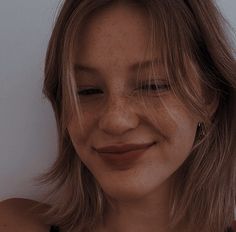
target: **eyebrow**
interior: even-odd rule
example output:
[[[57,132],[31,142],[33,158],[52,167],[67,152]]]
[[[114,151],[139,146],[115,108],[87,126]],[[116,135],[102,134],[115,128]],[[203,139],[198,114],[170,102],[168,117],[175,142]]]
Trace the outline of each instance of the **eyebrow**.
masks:
[[[137,71],[139,69],[144,69],[149,68],[152,64],[157,65],[161,62],[160,61],[158,58],[156,58],[152,60],[148,60],[140,62],[135,63],[129,66],[129,70],[133,72]],[[74,71],[77,73],[78,72],[84,72],[92,74],[98,74],[99,72],[99,70],[97,68],[89,66],[90,65],[79,64],[81,63],[77,63],[72,67],[74,67]]]

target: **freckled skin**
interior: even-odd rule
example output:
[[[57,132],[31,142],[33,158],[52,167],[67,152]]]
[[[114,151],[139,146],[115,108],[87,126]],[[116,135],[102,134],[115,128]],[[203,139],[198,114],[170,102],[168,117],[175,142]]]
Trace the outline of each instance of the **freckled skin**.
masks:
[[[163,224],[166,220],[164,212],[166,212],[170,179],[172,175],[180,166],[188,156],[194,141],[197,125],[199,119],[190,113],[174,95],[171,91],[166,91],[156,96],[145,96],[146,107],[151,109],[146,112],[143,104],[138,98],[138,94],[131,94],[137,86],[130,86],[130,79],[135,79],[135,75],[131,73],[128,67],[132,64],[142,60],[145,55],[146,43],[148,39],[148,22],[142,10],[121,5],[115,5],[94,15],[84,27],[80,36],[78,48],[75,58],[75,62],[85,64],[100,70],[98,75],[82,73],[76,77],[80,86],[91,86],[102,90],[102,94],[81,96],[81,105],[85,120],[83,121],[84,129],[83,134],[79,127],[75,114],[68,126],[68,130],[75,148],[82,161],[88,168],[100,184],[106,194],[113,199],[119,213],[114,221],[119,224],[120,228],[132,228],[134,232],[143,227],[142,231],[150,231],[156,227],[165,232]],[[158,143],[128,168],[121,170],[113,166],[107,165],[96,152],[90,148],[99,147],[117,143],[142,143],[154,141]],[[113,222],[112,215],[109,222]],[[129,217],[129,222],[125,218]],[[139,215],[142,219],[138,219]]]

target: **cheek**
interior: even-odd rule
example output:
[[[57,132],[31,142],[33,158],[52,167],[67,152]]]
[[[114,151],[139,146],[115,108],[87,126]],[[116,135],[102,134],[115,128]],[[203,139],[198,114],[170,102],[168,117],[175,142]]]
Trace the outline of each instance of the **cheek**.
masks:
[[[191,115],[184,113],[180,113],[182,114],[175,114],[175,126],[172,131],[170,137],[170,142],[171,146],[169,146],[169,154],[175,154],[174,156],[169,158],[174,162],[182,162],[187,158],[190,153],[195,139],[196,131],[197,120],[192,117],[191,116]]]
[[[90,135],[92,133],[96,126],[96,122],[97,120],[96,115],[95,113],[87,112],[83,112],[83,116],[81,120],[79,122],[78,119],[74,114],[68,125],[68,129],[71,137],[72,139],[77,141],[77,143],[85,141]],[[80,128],[80,125],[82,125],[82,128]]]
[[[87,161],[88,148],[90,148],[90,141],[91,135],[93,132],[95,128],[95,124],[96,118],[94,118],[94,114],[86,113],[88,114],[84,114],[84,119],[86,119],[82,121],[79,123],[76,117],[73,116],[67,127],[68,129],[69,135],[71,139],[73,145],[77,153],[81,159],[84,163],[87,163],[86,159]],[[83,130],[79,127],[80,123],[83,125]]]
[[[178,140],[183,142],[187,141],[192,140],[195,134],[197,122],[200,120],[188,110],[181,102],[176,99],[172,98],[168,98],[167,100],[162,102],[159,107],[149,107],[145,120],[151,122],[153,128],[155,128],[157,133],[162,133],[163,137],[171,144],[175,144]]]
[[[180,104],[171,104],[167,109],[155,113],[156,116],[154,121],[152,121],[152,127],[155,128],[156,134],[162,134],[163,140],[160,144],[161,150],[161,154],[166,156],[162,158],[171,162],[181,161],[186,158],[190,152],[194,142],[197,128],[198,119],[194,116],[185,108]]]
[[[191,140],[190,141],[194,140],[194,138],[196,131],[196,127],[198,120],[199,122],[198,118],[193,115],[187,110],[184,108],[180,109],[182,110],[172,112],[172,116],[174,119],[175,120],[177,129],[176,130],[176,136],[178,140],[185,142],[185,140],[187,141]]]

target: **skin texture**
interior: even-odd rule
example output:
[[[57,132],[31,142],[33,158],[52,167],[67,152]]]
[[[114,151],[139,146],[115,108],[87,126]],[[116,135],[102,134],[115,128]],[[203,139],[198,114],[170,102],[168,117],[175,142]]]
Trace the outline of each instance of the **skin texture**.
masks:
[[[175,172],[188,156],[194,141],[199,119],[190,113],[171,91],[167,89],[152,92],[144,96],[147,108],[154,109],[146,111],[138,96],[140,89],[135,82],[137,72],[130,69],[132,65],[143,60],[148,38],[148,23],[144,13],[140,10],[131,6],[119,5],[114,5],[93,16],[84,27],[80,35],[78,48],[75,57],[75,64],[92,67],[97,71],[90,72],[76,68],[76,81],[80,91],[88,87],[98,89],[99,93],[91,95],[80,95],[82,113],[84,114],[84,131],[80,130],[78,122],[74,114],[68,125],[68,131],[74,146],[80,158],[97,180],[113,204],[113,208],[109,207],[105,222],[97,227],[97,231],[147,232],[152,231],[168,232],[168,198],[170,184]],[[148,142],[157,142],[144,155],[134,162],[128,163],[107,164],[92,148],[117,144],[132,143],[139,144]],[[156,71],[160,76],[155,79],[162,80],[161,67],[156,65]],[[142,75],[142,80],[148,80],[148,75]],[[145,60],[152,59],[146,55]]]
[[[18,198],[12,198],[0,202],[0,231],[3,232],[33,232],[31,231],[38,232],[47,232],[50,230],[50,226],[45,224],[46,219],[41,216],[39,216],[51,206],[44,204],[37,208],[33,210],[32,211],[32,207],[36,207],[39,202],[30,199]]]

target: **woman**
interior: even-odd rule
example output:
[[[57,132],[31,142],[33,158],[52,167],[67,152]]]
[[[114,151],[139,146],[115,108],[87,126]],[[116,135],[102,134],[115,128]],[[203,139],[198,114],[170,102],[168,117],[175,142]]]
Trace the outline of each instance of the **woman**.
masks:
[[[57,159],[49,171],[38,179],[41,183],[55,184],[44,203],[51,199],[51,207],[40,203],[31,205],[38,214],[32,213],[28,220],[32,226],[38,225],[38,231],[49,231],[45,225],[53,225],[50,231],[72,231],[125,232],[129,231],[146,232],[198,231],[205,232],[214,232],[233,231],[234,209],[236,195],[235,180],[235,105],[236,69],[232,50],[223,30],[224,20],[211,0],[199,1],[192,0],[138,1],[114,1],[104,0],[98,1],[86,0],[80,1],[66,0],[62,7],[51,37],[46,58],[44,92],[52,104],[57,122],[59,138],[59,153]],[[5,212],[20,211],[22,206],[14,207],[12,203],[5,203]]]

